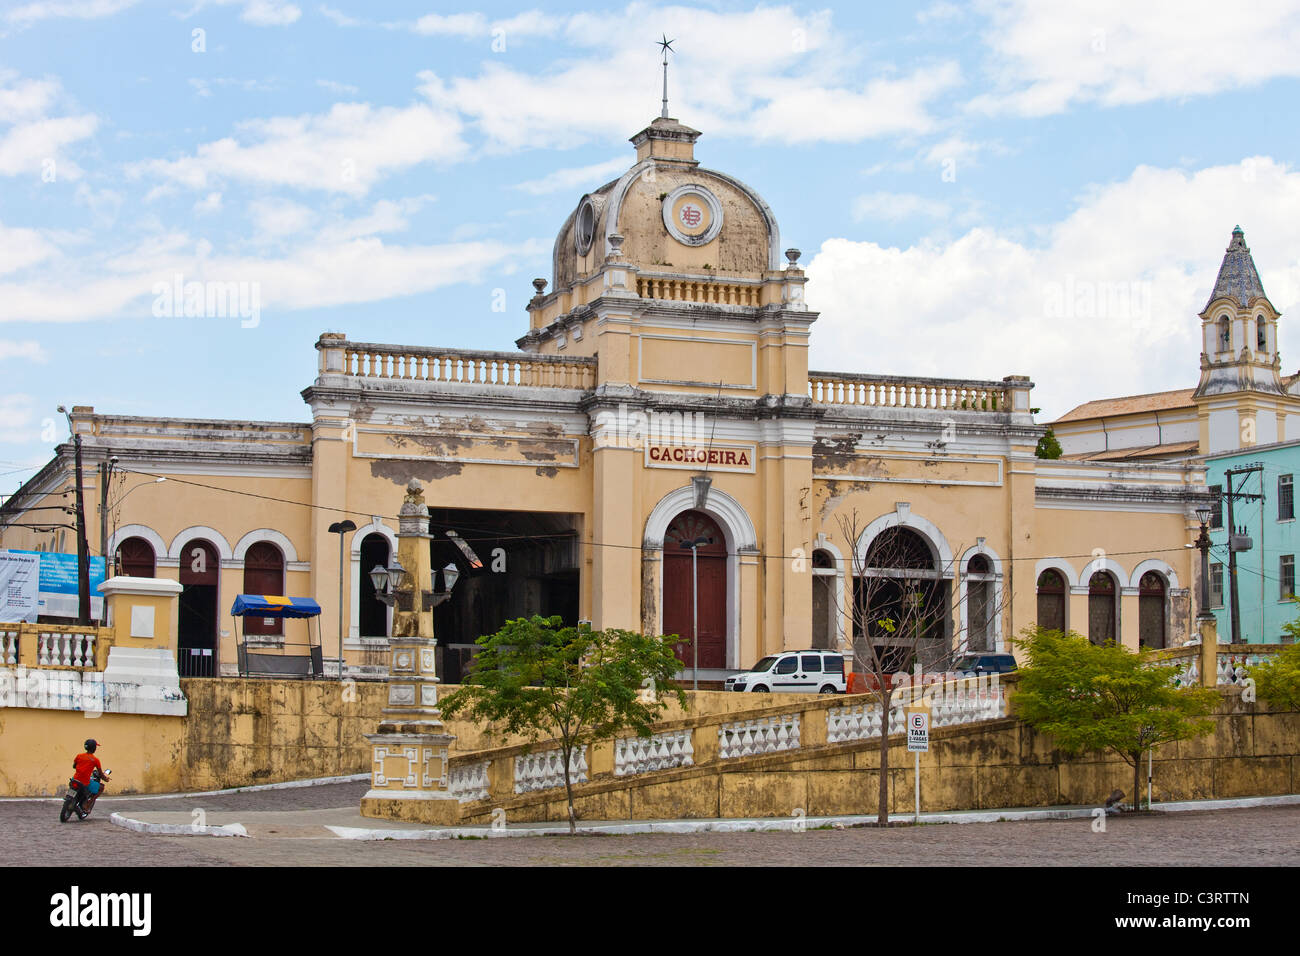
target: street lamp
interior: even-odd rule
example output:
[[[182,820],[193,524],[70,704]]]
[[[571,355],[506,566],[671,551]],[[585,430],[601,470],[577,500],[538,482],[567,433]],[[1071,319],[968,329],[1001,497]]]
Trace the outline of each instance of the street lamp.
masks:
[[[692,592],[693,614],[692,640],[693,648],[693,690],[698,690],[698,577],[697,570],[698,546],[712,544],[714,540],[709,536],[702,536],[690,541],[681,542],[680,547],[684,550],[690,550],[692,554]],[[707,496],[707,484],[704,492]],[[709,482],[707,476],[704,481]]]
[[[339,590],[338,613],[339,639],[338,649],[339,679],[343,680],[343,655],[344,633],[343,615],[344,597],[344,538],[345,534],[355,531],[357,527],[353,521],[349,520],[330,524],[327,529],[328,533],[336,533],[339,537]]]
[[[400,585],[405,571],[396,555],[393,555],[388,569],[378,564],[370,571],[369,575],[374,586],[376,597],[389,607],[393,607],[395,603],[395,592]]]
[[[442,570],[445,590],[437,591],[437,570],[431,571],[431,588],[433,592],[432,606],[436,607],[448,600],[460,574],[458,567],[453,563],[449,562]]]
[[[1212,509],[1206,506],[1196,508],[1196,514],[1200,523],[1199,535],[1195,543],[1201,554],[1201,607],[1198,616],[1198,620],[1211,619],[1213,615],[1209,609],[1209,551],[1211,543],[1208,533],[1208,522],[1212,513]]]

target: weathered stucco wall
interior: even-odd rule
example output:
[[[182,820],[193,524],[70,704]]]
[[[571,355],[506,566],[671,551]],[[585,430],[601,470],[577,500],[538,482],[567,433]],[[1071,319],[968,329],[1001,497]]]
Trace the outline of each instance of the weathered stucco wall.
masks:
[[[698,766],[625,778],[600,773],[576,790],[578,817],[589,820],[755,817],[876,813],[879,775],[878,739],[847,744],[822,745],[758,757],[703,761]],[[930,753],[921,755],[922,811],[932,811],[1066,805],[1101,805],[1113,789],[1132,791],[1133,770],[1122,759],[1106,753],[1067,758],[1052,746],[1051,739],[1010,718],[978,724],[933,729]],[[1242,704],[1236,691],[1227,691],[1211,736],[1157,748],[1152,791],[1155,801],[1225,798],[1296,793],[1300,785],[1300,713],[1271,711],[1259,704]],[[494,806],[503,807],[509,821],[568,820],[561,790],[463,805],[462,823],[489,823]],[[900,735],[890,743],[891,813],[910,813],[913,806],[913,759]]]
[[[381,682],[354,682],[193,678],[180,681],[189,703],[189,717],[105,714],[90,718],[78,712],[0,707],[0,796],[41,796],[61,792],[71,774],[71,762],[89,736],[102,743],[97,756],[113,773],[112,793],[158,793],[219,789],[316,777],[362,773],[370,770],[370,747],[362,735],[376,730],[386,701],[387,685]],[[459,719],[446,721],[448,732],[457,736],[454,750],[463,751],[522,744],[520,736],[490,735],[480,723]],[[703,713],[728,713],[780,701],[780,695],[729,694],[720,692],[687,693]],[[665,720],[681,719],[684,714],[674,701],[665,713]],[[452,684],[440,688],[444,695],[456,689]]]

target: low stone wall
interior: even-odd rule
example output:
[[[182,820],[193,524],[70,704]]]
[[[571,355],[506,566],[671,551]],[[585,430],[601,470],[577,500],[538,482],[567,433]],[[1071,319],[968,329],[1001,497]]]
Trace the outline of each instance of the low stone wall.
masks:
[[[371,770],[369,745],[362,735],[378,728],[388,689],[385,683],[226,678],[186,678],[179,683],[188,700],[187,716],[100,714],[0,706],[0,796],[42,796],[60,793],[71,773],[71,761],[88,736],[102,741],[101,758],[114,772],[113,793],[157,793],[218,789],[316,777],[363,773]],[[704,715],[730,712],[781,702],[790,695],[761,695],[703,691],[687,692],[691,706]],[[521,737],[489,733],[482,724],[461,719],[447,720],[456,753],[523,744]],[[686,716],[674,700],[664,718],[678,720]],[[439,689],[444,696],[457,688],[449,684]]]
[[[576,789],[576,810],[583,820],[806,816],[876,813],[879,775],[879,738],[832,744],[814,732],[816,708],[804,711],[805,746],[776,753],[727,760],[697,749],[695,766],[618,778],[602,767],[601,747],[593,749],[591,779]],[[1131,796],[1133,769],[1116,755],[1097,753],[1068,757],[1056,750],[1047,736],[1035,732],[1012,717],[931,730],[931,752],[921,755],[922,810],[930,811],[1101,804],[1115,788]],[[1237,689],[1226,689],[1213,735],[1156,748],[1152,792],[1155,801],[1227,798],[1300,792],[1300,713],[1271,711],[1259,703],[1243,703]],[[564,821],[568,817],[562,789],[513,795],[507,787],[507,773],[493,774],[491,798],[462,804],[462,822],[488,824],[496,807],[504,808],[507,821]],[[914,764],[902,735],[893,736],[889,745],[891,813],[910,813],[913,806]]]

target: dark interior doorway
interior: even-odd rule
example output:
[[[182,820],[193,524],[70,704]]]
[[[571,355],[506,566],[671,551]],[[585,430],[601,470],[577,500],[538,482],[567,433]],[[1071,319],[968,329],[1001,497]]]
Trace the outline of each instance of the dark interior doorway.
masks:
[[[378,599],[370,575],[371,570],[377,566],[386,568],[389,564],[390,550],[388,540],[381,534],[373,533],[364,537],[359,550],[360,569],[359,584],[358,624],[360,637],[388,637],[388,606]]]
[[[566,626],[578,624],[581,565],[580,518],[578,514],[495,510],[430,508],[432,564],[438,570],[453,562],[461,574],[450,599],[434,609],[434,632],[438,640],[438,671],[441,681],[458,684],[472,661],[478,637],[495,633],[508,620],[536,615],[561,617]]]
[[[178,667],[182,677],[211,677],[217,674],[218,590],[220,563],[218,552],[212,544],[203,540],[192,540],[184,546],[180,558],[180,582],[183,588],[179,603],[178,628]]]

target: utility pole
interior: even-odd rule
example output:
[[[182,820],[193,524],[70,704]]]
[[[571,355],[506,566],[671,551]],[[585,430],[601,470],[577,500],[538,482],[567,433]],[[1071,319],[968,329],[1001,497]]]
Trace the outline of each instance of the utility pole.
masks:
[[[78,623],[86,627],[90,624],[89,560],[84,505],[82,443],[81,436],[76,432],[72,418],[63,405],[58,408],[67,418],[74,445],[75,479],[75,510],[78,560]]]
[[[1234,520],[1233,501],[1239,498],[1243,500],[1262,500],[1262,495],[1242,493],[1234,488],[1234,478],[1239,475],[1248,475],[1254,473],[1262,473],[1263,464],[1257,463],[1235,469],[1226,469],[1225,474],[1227,485],[1227,513],[1229,552],[1229,566],[1231,613],[1231,643],[1237,644],[1241,643],[1236,554],[1238,550],[1250,550],[1252,546],[1250,538],[1235,526]],[[1261,554],[1261,575],[1263,572],[1263,559]]]

